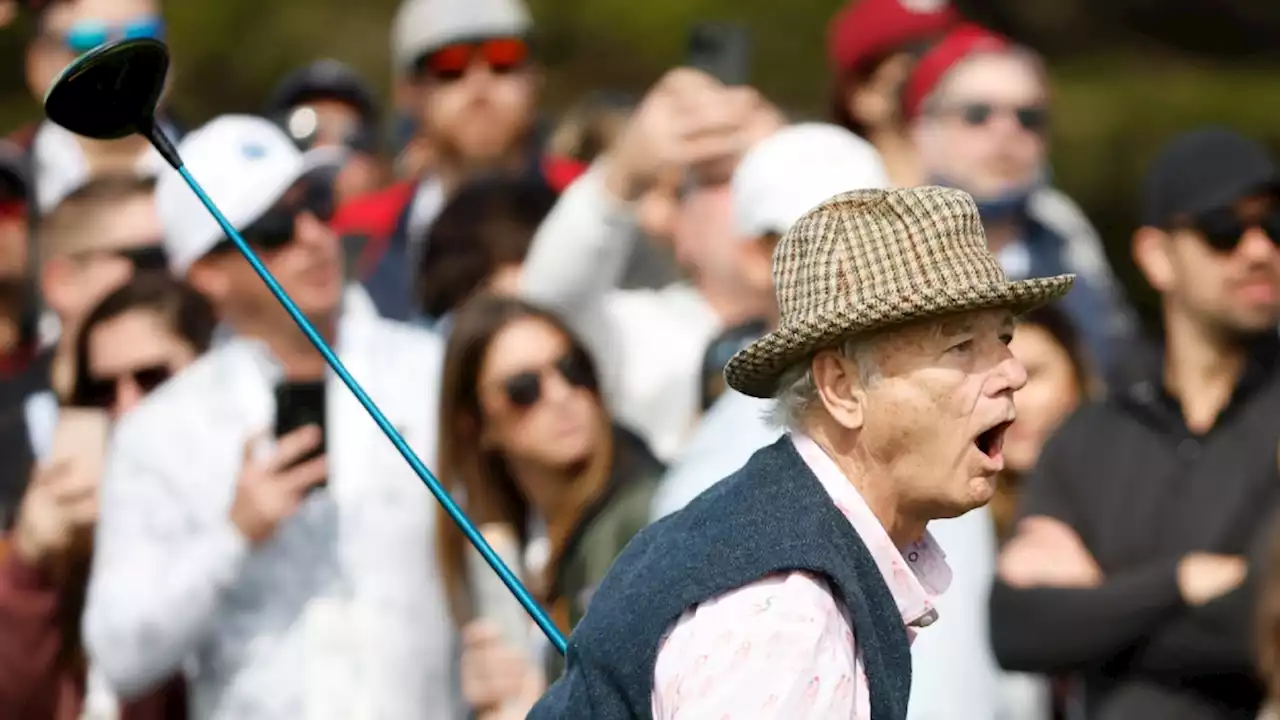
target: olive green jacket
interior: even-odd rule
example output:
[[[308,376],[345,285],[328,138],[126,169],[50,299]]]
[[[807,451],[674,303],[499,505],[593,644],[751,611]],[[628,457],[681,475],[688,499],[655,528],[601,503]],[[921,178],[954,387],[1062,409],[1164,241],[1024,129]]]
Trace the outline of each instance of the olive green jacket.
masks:
[[[664,468],[639,438],[625,429],[614,428],[614,461],[607,488],[584,514],[568,541],[554,583],[554,600],[568,602],[570,627],[575,626],[585,613],[593,591],[631,538],[649,523],[651,515],[651,500]],[[549,683],[558,677],[563,668],[563,659],[556,650],[550,649],[547,665]]]

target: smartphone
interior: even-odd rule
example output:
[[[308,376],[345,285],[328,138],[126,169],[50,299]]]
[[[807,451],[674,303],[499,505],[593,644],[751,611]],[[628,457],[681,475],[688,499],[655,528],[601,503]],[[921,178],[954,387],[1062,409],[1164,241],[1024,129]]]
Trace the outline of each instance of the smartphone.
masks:
[[[100,476],[105,469],[110,423],[108,415],[105,411],[87,408],[64,407],[59,410],[48,457],[44,460],[44,464],[52,465],[64,462],[72,462],[81,467],[83,472]]]
[[[314,450],[294,463],[295,466],[323,455],[327,445],[326,418],[326,384],[324,380],[283,382],[275,387],[276,413],[274,432],[277,439],[295,430],[308,425],[316,425],[321,429],[322,437],[320,445]]]
[[[718,21],[698,23],[690,32],[687,51],[687,65],[708,73],[726,85],[747,85],[750,77],[751,43],[750,33],[743,25],[729,22]]]

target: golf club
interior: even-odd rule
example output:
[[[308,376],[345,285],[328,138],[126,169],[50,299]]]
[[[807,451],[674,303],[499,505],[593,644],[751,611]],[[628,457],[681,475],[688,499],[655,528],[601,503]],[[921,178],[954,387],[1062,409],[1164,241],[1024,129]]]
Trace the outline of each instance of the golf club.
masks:
[[[109,42],[79,57],[56,78],[45,98],[44,107],[48,119],[78,135],[102,140],[117,139],[136,133],[146,137],[188,185],[332,369],[363,406],[453,520],[562,655],[567,643],[552,621],[463,512],[349,372],[334,352],[185,167],[173,143],[155,123],[155,109],[165,84],[169,62],[168,48],[156,39],[142,38]]]

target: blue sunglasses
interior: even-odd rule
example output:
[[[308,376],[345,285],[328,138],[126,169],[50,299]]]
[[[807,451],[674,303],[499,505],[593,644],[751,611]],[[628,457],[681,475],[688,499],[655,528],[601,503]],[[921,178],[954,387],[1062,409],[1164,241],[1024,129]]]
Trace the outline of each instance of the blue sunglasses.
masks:
[[[163,39],[164,25],[162,18],[155,16],[145,16],[120,25],[111,25],[95,21],[82,21],[75,24],[63,35],[63,42],[68,49],[77,54],[82,54],[108,42],[117,40],[142,38]]]

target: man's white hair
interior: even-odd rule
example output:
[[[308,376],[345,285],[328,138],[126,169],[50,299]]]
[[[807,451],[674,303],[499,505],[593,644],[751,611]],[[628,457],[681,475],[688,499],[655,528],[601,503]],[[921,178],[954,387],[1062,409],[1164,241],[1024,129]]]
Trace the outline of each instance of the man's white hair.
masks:
[[[804,430],[813,412],[821,403],[812,368],[813,355],[810,355],[783,372],[780,378],[773,405],[768,412],[767,420],[773,426],[783,430],[796,431]],[[877,336],[863,336],[844,340],[837,347],[840,354],[855,363],[863,386],[869,385],[875,381],[879,372],[876,356]]]

